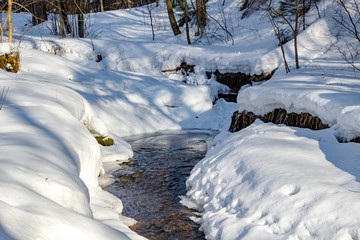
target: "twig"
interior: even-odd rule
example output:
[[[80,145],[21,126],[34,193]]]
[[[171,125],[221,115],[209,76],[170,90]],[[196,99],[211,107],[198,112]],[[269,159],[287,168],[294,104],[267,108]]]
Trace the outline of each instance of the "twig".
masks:
[[[8,93],[9,87],[8,88],[4,87],[3,88],[2,93],[0,97],[0,110],[1,110],[5,101],[7,93]]]
[[[231,36],[232,41],[232,45],[234,45],[234,38],[232,34],[223,26],[218,22],[220,21],[218,21],[209,14],[206,12],[206,14],[218,24],[229,36]]]

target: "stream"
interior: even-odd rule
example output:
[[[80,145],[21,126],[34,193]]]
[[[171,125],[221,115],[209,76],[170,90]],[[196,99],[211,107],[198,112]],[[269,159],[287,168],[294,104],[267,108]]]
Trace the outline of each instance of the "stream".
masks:
[[[113,174],[116,181],[105,189],[121,199],[124,206],[123,215],[136,219],[139,222],[130,228],[139,234],[149,239],[188,239],[205,239],[204,233],[199,230],[200,225],[189,219],[199,217],[197,213],[181,205],[179,201],[181,196],[186,194],[186,187],[185,182],[195,164],[201,160],[205,155],[208,147],[207,141],[212,139],[216,133],[212,131],[183,131],[178,133],[171,132],[163,133],[139,138],[127,139],[134,151],[134,156],[129,163],[121,164],[121,169]]]

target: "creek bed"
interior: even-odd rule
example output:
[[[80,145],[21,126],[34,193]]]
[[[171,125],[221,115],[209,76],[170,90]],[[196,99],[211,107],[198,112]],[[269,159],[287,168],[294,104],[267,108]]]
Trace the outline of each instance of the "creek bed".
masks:
[[[190,220],[190,217],[197,217],[197,214],[191,210],[181,205],[179,196],[186,194],[186,189],[185,182],[195,164],[205,156],[207,149],[207,140],[212,139],[215,133],[210,131],[188,131],[190,132],[158,134],[135,140],[128,139],[134,151],[134,156],[129,163],[122,164],[120,170],[113,174],[116,177],[116,181],[105,189],[121,199],[124,206],[123,215],[136,219],[138,223],[130,228],[139,234],[149,239],[187,239],[205,239],[204,235],[199,229],[200,225]]]

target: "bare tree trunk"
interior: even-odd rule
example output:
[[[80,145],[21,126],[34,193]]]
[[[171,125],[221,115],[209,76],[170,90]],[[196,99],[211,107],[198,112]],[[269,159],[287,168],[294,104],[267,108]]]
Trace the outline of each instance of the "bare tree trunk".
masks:
[[[45,21],[47,21],[47,17],[46,8],[45,2],[41,1],[39,2],[34,2],[31,4],[32,22],[33,26],[37,25]]]
[[[196,13],[198,28],[198,33],[197,31],[196,35],[202,35],[204,32],[204,28],[206,25],[206,6],[207,0],[197,0],[195,1],[196,7]]]
[[[104,12],[104,7],[103,0],[100,0],[100,11],[103,12]]]
[[[71,33],[72,33],[71,23],[70,25],[67,14],[67,9],[65,7],[64,2],[60,1],[60,14],[63,20],[63,23],[65,27],[66,33],[70,34]]]
[[[297,0],[296,5],[296,14],[295,19],[294,36],[294,47],[295,55],[296,69],[298,69],[300,68],[298,54],[298,50],[297,39],[299,24],[299,0]]]
[[[180,34],[181,32],[177,23],[175,17],[173,10],[173,8],[171,0],[166,0],[167,6],[168,11],[169,19],[173,32],[175,36]]]
[[[196,12],[197,20],[198,32],[195,34],[198,36],[203,34],[203,30],[202,15],[203,14],[202,7],[202,2],[203,1],[199,0],[194,1],[196,2]]]
[[[60,1],[58,3],[58,8],[60,21],[60,25],[61,35],[63,39],[64,37],[65,39],[66,35],[64,28],[64,21],[62,11],[63,13],[62,7]]]
[[[315,6],[318,14],[319,18],[321,18],[320,12],[316,1],[318,0],[313,0]]]
[[[153,42],[155,38],[153,23],[152,16],[152,14],[151,10],[148,3],[147,7],[150,17],[151,26],[152,30]]]
[[[303,27],[303,30],[307,29],[306,28],[306,23],[305,8],[305,0],[302,0],[302,12],[303,16],[302,14],[303,20],[303,25],[302,23]]]
[[[3,34],[2,19],[2,14],[0,14],[0,32],[1,38],[0,36],[1,40],[0,38],[1,42],[0,43],[3,43]]]
[[[282,41],[281,40],[280,30],[279,27],[274,20],[270,12],[270,10],[266,10],[266,12],[271,23],[276,36],[279,42],[281,49],[282,55],[284,62],[284,64],[286,72],[287,73],[291,72],[287,62],[286,57],[286,56]]]
[[[51,15],[52,19],[52,26],[54,35],[58,35],[58,24],[57,19],[55,14],[53,14]]]
[[[295,28],[292,24],[292,23],[291,19],[289,19],[277,10],[266,2],[266,0],[257,0],[266,7],[265,11],[269,11],[274,14],[278,16],[286,22],[291,29],[293,33],[294,37],[294,49],[295,55],[296,69],[298,69],[300,68],[298,55],[298,51],[297,38],[299,27],[299,8],[300,0],[297,0],[296,3],[295,23]]]
[[[12,9],[12,0],[8,0],[8,10],[7,14],[8,22],[8,42],[10,42],[11,44],[12,40],[13,31],[12,28],[12,15],[11,17]]]
[[[80,38],[84,38],[85,37],[84,30],[84,15],[82,13],[78,13],[80,14],[77,14],[78,20],[78,35]]]
[[[187,41],[190,46],[191,42],[189,31],[188,16],[188,9],[187,0],[184,0],[185,8],[185,19],[186,31]]]
[[[84,19],[84,4],[83,0],[73,0],[75,1],[77,16],[77,23],[78,33],[78,37],[83,38],[85,37]]]

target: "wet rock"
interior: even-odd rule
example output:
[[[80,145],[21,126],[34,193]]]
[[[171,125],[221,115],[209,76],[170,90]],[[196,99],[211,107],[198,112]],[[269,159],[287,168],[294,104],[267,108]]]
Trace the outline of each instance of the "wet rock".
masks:
[[[213,72],[206,72],[208,78],[211,78],[213,74],[216,78],[216,81],[228,86],[231,90],[232,92],[236,92],[236,93],[240,90],[242,86],[249,84],[252,86],[253,82],[258,82],[268,80],[272,77],[276,70],[275,68],[274,70],[270,72],[266,72],[259,75],[251,75],[239,72],[235,73],[222,73],[218,70],[212,73]]]
[[[234,112],[229,130],[231,132],[235,132],[239,131],[244,128],[245,128],[255,122],[255,120],[259,118],[260,117],[256,115],[251,112],[247,112],[243,111],[244,112],[240,113],[237,111],[235,112]]]
[[[233,92],[227,92],[219,91],[217,95],[217,99],[216,100],[223,98],[226,102],[235,102],[236,104],[237,98],[237,93]]]
[[[238,111],[234,112],[229,130],[231,132],[236,132],[252,124],[256,119],[260,119],[264,122],[271,122],[275,124],[284,124],[288,126],[291,126],[303,128],[308,128],[314,130],[321,130],[330,127],[326,124],[322,123],[321,119],[308,113],[303,113],[299,114],[295,113],[287,113],[287,111],[283,109],[279,108],[272,111],[264,115],[265,116],[256,115],[253,113],[244,111],[240,113]]]
[[[217,70],[213,73],[216,78],[216,81],[228,86],[232,91],[237,92],[239,91],[241,87],[248,84],[252,85],[252,81],[250,80],[250,76],[240,72],[236,73],[221,73]]]

